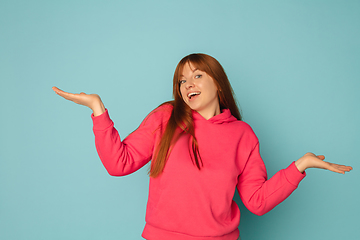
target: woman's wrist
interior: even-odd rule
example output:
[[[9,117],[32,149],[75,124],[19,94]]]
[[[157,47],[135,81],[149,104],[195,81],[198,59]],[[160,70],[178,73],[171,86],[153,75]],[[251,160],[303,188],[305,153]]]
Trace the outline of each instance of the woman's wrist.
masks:
[[[100,103],[96,104],[93,104],[95,105],[91,108],[95,117],[100,115],[104,113],[106,110],[103,103],[102,102],[101,100]]]
[[[299,171],[300,172],[302,173],[307,169],[306,160],[304,157],[301,157],[301,158],[296,161],[295,160],[295,165]]]

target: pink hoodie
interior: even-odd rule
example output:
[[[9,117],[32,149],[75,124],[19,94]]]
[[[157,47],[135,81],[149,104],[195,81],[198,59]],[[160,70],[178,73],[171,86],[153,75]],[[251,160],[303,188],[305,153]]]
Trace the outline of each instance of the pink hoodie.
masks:
[[[182,135],[178,140],[172,150],[163,172],[158,178],[150,178],[149,195],[146,214],[146,225],[142,235],[146,240],[235,240],[239,235],[240,211],[233,199],[236,186],[245,206],[253,213],[259,215],[265,214],[290,195],[297,187],[306,174],[300,173],[293,162],[290,166],[277,172],[272,178],[268,180],[265,166],[259,153],[259,144],[256,136],[249,125],[242,121],[238,121],[226,108],[222,113],[207,120],[194,111],[193,116],[195,128],[195,133],[204,167],[200,170],[194,165],[189,153],[191,146],[189,135]],[[101,160],[110,175],[119,176],[130,174],[141,168],[150,161],[165,129],[172,110],[172,105],[165,104],[152,111],[135,131],[122,141],[107,112],[97,117],[92,116],[93,121],[96,147]]]

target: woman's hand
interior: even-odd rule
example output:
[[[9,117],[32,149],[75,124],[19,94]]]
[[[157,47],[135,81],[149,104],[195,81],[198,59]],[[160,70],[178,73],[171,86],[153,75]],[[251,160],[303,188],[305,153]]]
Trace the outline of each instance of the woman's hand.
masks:
[[[335,172],[345,174],[343,173],[348,172],[353,169],[351,168],[353,167],[331,163],[324,161],[325,157],[324,155],[316,155],[312,153],[306,153],[306,154],[295,162],[295,164],[298,169],[301,173],[305,171],[308,168],[317,168],[326,169]]]
[[[59,95],[64,98],[68,100],[72,101],[78,104],[86,106],[93,110],[94,116],[98,116],[105,112],[105,108],[104,105],[101,100],[100,96],[96,94],[86,94],[82,92],[80,94],[76,94],[70,93],[63,91],[56,87],[51,88]]]

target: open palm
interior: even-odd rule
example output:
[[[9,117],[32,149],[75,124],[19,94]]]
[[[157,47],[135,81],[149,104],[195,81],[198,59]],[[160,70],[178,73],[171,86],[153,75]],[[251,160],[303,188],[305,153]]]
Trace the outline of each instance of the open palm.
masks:
[[[295,163],[301,173],[302,172],[308,168],[315,168],[326,169],[335,172],[344,174],[346,172],[352,171],[352,167],[333,163],[328,162],[324,161],[325,157],[324,155],[316,155],[312,153],[306,153],[306,154],[295,162]]]
[[[92,109],[94,113],[95,116],[99,115],[105,112],[105,108],[103,104],[99,95],[95,94],[87,94],[82,92],[78,94],[77,94],[66,92],[56,87],[51,88],[55,91],[55,93],[66,99],[78,104],[86,106]]]

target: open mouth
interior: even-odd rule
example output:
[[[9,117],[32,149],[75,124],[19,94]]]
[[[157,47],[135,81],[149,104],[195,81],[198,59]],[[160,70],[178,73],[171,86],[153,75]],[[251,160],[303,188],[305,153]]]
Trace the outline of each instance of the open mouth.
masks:
[[[189,99],[193,99],[192,98],[201,94],[201,92],[192,92],[187,95]]]

